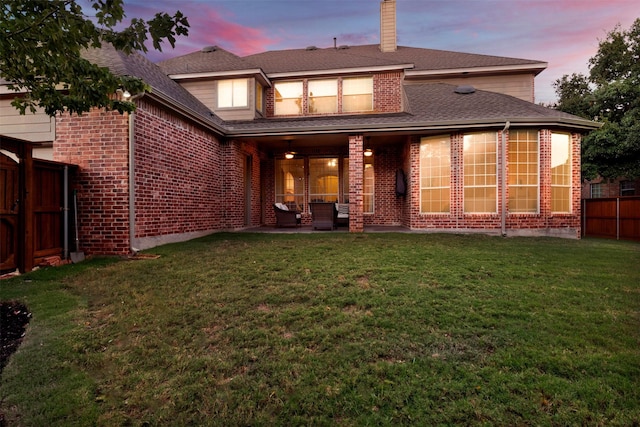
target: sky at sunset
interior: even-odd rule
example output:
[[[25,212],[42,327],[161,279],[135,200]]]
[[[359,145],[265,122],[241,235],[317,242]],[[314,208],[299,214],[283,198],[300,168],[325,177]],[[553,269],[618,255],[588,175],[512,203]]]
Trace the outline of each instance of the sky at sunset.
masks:
[[[619,23],[623,29],[628,29],[636,18],[640,18],[640,0],[397,0],[398,45],[540,60],[550,64],[536,79],[536,102],[551,102],[556,99],[552,83],[566,73],[588,73],[588,60],[597,52],[598,44]],[[189,36],[179,38],[173,51],[168,44],[163,53],[151,52],[146,56],[155,61],[189,53],[210,45],[216,45],[240,56],[271,50],[303,48],[309,46],[332,47],[335,36],[339,45],[378,44],[380,0],[124,0],[127,18],[148,18],[160,11],[171,13],[180,10],[188,17],[191,27]]]

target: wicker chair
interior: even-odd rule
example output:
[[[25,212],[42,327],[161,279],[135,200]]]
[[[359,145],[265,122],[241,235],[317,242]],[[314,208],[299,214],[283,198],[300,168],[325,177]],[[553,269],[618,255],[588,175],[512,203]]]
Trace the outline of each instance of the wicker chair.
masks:
[[[312,225],[313,229],[318,229],[333,230],[335,227],[335,222],[337,214],[335,203],[315,202],[308,203],[312,214]]]
[[[301,222],[301,216],[300,212],[293,210],[289,210],[286,205],[279,203],[274,204],[274,209],[276,217],[276,227],[295,227],[300,226]]]

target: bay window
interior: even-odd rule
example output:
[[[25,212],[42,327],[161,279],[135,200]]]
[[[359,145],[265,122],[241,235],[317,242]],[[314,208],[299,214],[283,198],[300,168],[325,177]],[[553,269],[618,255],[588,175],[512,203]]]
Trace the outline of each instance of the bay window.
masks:
[[[552,133],[551,146],[551,208],[552,212],[567,213],[571,212],[571,179],[572,175],[571,164],[571,138],[569,134],[561,133]]]
[[[465,134],[463,139],[464,207],[464,213],[497,213],[497,132],[482,133]]]
[[[436,137],[422,138],[420,146],[420,213],[446,213],[450,212],[450,186],[451,166],[450,139],[449,135],[445,135]]]
[[[513,130],[509,132],[508,154],[508,174],[509,196],[508,207],[510,213],[537,213],[539,204],[538,200],[539,194],[539,161],[538,134],[537,130]]]

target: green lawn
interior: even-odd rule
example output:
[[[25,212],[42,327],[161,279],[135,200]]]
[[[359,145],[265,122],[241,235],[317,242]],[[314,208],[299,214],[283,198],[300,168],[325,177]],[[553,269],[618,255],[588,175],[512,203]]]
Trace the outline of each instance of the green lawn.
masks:
[[[640,425],[640,245],[628,242],[417,234],[351,234],[345,233],[283,234],[222,233],[185,243],[154,248],[160,258],[131,261],[98,258],[75,265],[41,271],[0,282],[0,299],[23,301],[34,314],[23,343],[1,375],[0,409],[11,423],[28,426],[111,425],[344,425]]]

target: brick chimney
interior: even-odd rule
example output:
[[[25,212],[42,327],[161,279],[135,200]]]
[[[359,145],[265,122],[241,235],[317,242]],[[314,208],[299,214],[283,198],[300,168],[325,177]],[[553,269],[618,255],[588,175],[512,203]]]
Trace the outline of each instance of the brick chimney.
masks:
[[[380,6],[380,48],[382,52],[392,52],[397,50],[396,21],[396,0],[382,0]]]

